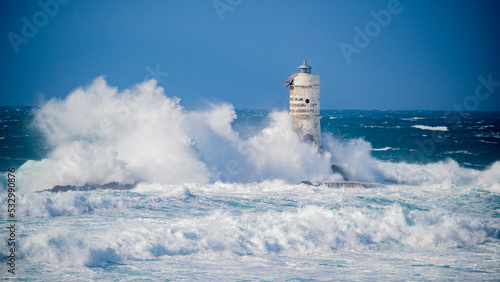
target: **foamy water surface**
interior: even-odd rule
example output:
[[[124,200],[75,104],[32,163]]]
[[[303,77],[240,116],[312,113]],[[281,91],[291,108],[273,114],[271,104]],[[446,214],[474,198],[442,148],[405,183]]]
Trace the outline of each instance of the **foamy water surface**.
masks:
[[[42,157],[29,160],[17,169],[17,215],[18,220],[17,277],[32,280],[120,279],[257,280],[278,280],[301,279],[335,280],[496,279],[500,274],[500,162],[495,161],[481,169],[466,167],[452,158],[458,154],[479,157],[482,152],[466,148],[445,148],[442,160],[419,162],[392,161],[392,154],[410,149],[388,143],[379,143],[374,151],[371,143],[360,137],[346,139],[333,132],[329,123],[324,127],[322,152],[302,142],[294,132],[287,112],[275,111],[266,114],[244,113],[253,117],[235,126],[238,115],[230,104],[209,105],[203,110],[185,110],[178,99],[170,98],[151,80],[132,89],[120,91],[99,78],[86,88],[80,88],[63,100],[51,100],[35,111],[32,125],[44,138],[47,153]],[[402,124],[388,124],[383,119],[376,124],[359,125],[367,130],[414,130],[408,136],[429,131],[452,134],[447,125],[420,125],[430,118],[411,115],[407,118],[396,117]],[[343,177],[330,171],[331,163],[341,165],[351,180],[386,183],[382,188],[332,188],[299,184],[303,180],[340,181]],[[135,187],[130,190],[71,191],[59,193],[43,191],[56,185],[97,186],[112,182]],[[325,122],[347,122],[337,112]],[[7,254],[7,241],[2,239],[1,253]],[[389,156],[385,159],[373,157],[373,151]],[[7,209],[0,209],[1,218],[7,218]],[[0,198],[5,204],[8,195],[2,192]]]

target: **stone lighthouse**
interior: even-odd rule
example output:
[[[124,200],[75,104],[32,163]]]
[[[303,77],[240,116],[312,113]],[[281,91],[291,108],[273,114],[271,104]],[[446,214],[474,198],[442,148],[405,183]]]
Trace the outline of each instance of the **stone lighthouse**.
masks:
[[[320,76],[311,74],[311,68],[304,60],[304,64],[299,67],[299,73],[295,73],[282,85],[286,87],[290,86],[290,113],[296,132],[306,141],[314,143],[320,150],[322,146],[321,142],[320,113]]]

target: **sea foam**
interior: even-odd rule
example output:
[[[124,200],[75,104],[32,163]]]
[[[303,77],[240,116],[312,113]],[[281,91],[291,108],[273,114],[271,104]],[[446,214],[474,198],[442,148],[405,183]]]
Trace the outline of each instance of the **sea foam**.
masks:
[[[60,265],[92,266],[134,260],[152,260],[167,257],[206,253],[213,254],[256,256],[276,255],[287,256],[329,255],[335,250],[367,250],[385,244],[398,244],[426,250],[432,250],[459,247],[468,247],[495,241],[500,227],[494,219],[482,220],[477,217],[438,210],[411,210],[394,203],[383,211],[348,206],[333,210],[315,205],[310,205],[282,212],[272,210],[260,212],[258,218],[251,213],[233,213],[229,210],[215,209],[197,217],[165,218],[123,218],[117,221],[106,222],[107,226],[105,230],[98,224],[92,224],[83,232],[76,232],[60,227],[56,227],[24,237],[20,255],[31,263],[48,263]]]
[[[374,181],[382,178],[374,161],[369,161],[371,146],[362,140],[347,142],[331,139],[326,141],[324,150],[320,152],[312,145],[301,141],[294,130],[287,112],[271,112],[268,117],[270,125],[244,139],[233,129],[232,124],[237,117],[233,106],[228,104],[209,105],[204,109],[189,111],[182,107],[179,99],[166,96],[163,89],[151,80],[122,91],[109,86],[101,76],[93,81],[89,86],[75,90],[63,100],[52,99],[37,110],[34,124],[47,138],[47,144],[51,150],[47,157],[39,161],[30,160],[20,167],[18,172],[22,190],[29,191],[49,189],[57,185],[101,185],[112,182],[131,184],[139,182],[171,184],[187,183],[206,183],[215,181],[232,182],[251,182],[269,179],[283,179],[292,183],[297,183],[303,180],[332,179],[330,167],[332,162],[351,165],[347,170],[352,179]],[[345,149],[343,153],[333,148],[339,147]]]

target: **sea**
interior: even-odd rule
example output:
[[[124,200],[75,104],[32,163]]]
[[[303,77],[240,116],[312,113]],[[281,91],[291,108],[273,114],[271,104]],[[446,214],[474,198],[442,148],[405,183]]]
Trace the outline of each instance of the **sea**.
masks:
[[[179,99],[170,96],[152,80],[121,90],[108,85],[104,78],[97,78],[92,84],[75,90],[63,99],[51,99],[36,107],[20,106],[0,107],[0,214],[2,218],[0,278],[33,281],[100,280],[274,281],[427,280],[500,280],[500,112],[321,110],[322,150],[304,141],[294,132],[287,109],[266,110],[238,109],[227,103],[209,103],[198,109],[186,109]],[[380,184],[373,188],[351,187],[332,188],[326,185],[307,185],[301,181],[339,182],[345,180]],[[331,164],[341,168],[343,175],[332,171]]]

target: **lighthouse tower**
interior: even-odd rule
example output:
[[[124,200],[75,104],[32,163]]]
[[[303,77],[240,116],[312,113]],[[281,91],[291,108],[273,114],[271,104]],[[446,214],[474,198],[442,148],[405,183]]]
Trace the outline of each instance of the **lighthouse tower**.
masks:
[[[321,141],[320,114],[320,76],[311,74],[311,68],[304,60],[304,64],[299,67],[299,73],[295,73],[282,85],[286,87],[290,86],[290,113],[294,127],[298,134],[305,140],[314,143],[318,148],[322,147]]]

